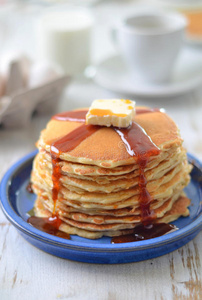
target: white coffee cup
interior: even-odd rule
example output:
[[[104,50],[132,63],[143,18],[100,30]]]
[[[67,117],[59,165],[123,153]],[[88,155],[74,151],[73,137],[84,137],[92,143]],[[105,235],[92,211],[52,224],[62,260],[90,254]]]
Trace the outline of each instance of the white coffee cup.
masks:
[[[171,74],[183,42],[183,37],[187,22],[185,17],[180,14],[174,12],[145,10],[140,10],[131,16],[127,17],[120,23],[114,31],[116,41],[117,41],[121,52],[135,80],[151,83],[161,83],[169,80]]]
[[[44,14],[39,20],[37,30],[38,50],[38,55],[40,59],[45,59],[51,62],[57,63],[67,74],[74,75],[82,73],[91,62],[91,34],[93,19],[88,10],[76,8],[69,8],[63,11],[51,11]]]

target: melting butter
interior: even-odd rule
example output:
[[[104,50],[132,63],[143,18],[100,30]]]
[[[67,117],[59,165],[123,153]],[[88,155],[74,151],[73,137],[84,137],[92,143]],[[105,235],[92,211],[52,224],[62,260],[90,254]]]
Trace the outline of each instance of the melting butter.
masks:
[[[132,120],[135,114],[135,101],[130,100],[126,99],[98,99],[93,101],[86,116],[86,124],[88,124],[104,126],[110,127],[111,126],[117,127],[124,128],[128,127],[132,122]]]

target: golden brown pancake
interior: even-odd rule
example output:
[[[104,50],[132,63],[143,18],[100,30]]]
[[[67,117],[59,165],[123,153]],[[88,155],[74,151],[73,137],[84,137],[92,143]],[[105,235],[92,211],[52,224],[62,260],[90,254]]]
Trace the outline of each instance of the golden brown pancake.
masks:
[[[96,220],[98,224],[82,222],[77,221],[65,218],[66,217],[61,217],[62,221],[63,221],[59,229],[70,234],[75,234],[86,238],[95,239],[99,238],[103,236],[118,236],[132,233],[134,228],[138,223],[138,217],[136,220],[136,224],[132,223],[126,224],[127,223],[121,224],[123,223],[116,224],[112,223],[104,226],[99,224],[99,219]],[[181,216],[185,216],[185,217],[189,215],[189,210],[186,208],[190,205],[190,201],[187,197],[181,196],[175,201],[170,210],[166,212],[166,213],[162,218],[156,219],[156,222],[164,222],[168,223],[173,221],[177,219]],[[35,204],[36,215],[42,217],[51,217],[52,214],[46,209],[44,207],[40,200],[37,200]],[[79,216],[82,218],[82,215]],[[134,223],[134,217],[133,220]]]
[[[123,144],[123,143],[118,134],[111,128],[102,127],[92,135],[83,141],[73,150],[67,153],[61,153],[60,158],[66,161],[77,162],[83,164],[90,164],[100,166],[106,168],[112,168],[123,165],[134,164],[135,158],[130,156]],[[155,145],[164,151],[169,149],[176,148],[182,144],[182,140],[179,135],[179,131],[176,125],[165,113],[159,112],[153,112],[135,116],[135,122],[139,124],[144,129]],[[50,146],[53,142],[66,135],[81,125],[79,122],[61,121],[52,119],[48,124],[46,129],[42,131],[40,139],[38,143],[39,147],[49,152],[50,152]]]

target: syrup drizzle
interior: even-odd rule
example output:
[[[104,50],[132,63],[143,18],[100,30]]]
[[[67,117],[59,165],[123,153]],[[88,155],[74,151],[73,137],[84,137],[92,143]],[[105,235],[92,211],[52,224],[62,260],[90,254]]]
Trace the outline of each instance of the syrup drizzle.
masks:
[[[59,156],[51,151],[52,165],[52,180],[53,184],[52,191],[52,197],[54,206],[53,207],[53,216],[55,216],[56,212],[56,206],[58,198],[58,196],[60,188],[60,180],[61,176],[60,167],[60,160]]]
[[[86,115],[88,111],[89,110],[78,110],[74,111],[69,111],[60,113],[53,116],[52,119],[54,119],[60,121],[71,121],[76,122],[85,123],[86,119]],[[156,108],[136,108],[136,113],[137,115],[147,113],[157,112],[161,111],[160,109]]]
[[[52,144],[50,150],[52,161],[52,183],[53,181],[52,197],[54,204],[53,215],[55,214],[56,208],[56,203],[57,201],[60,188],[60,180],[61,176],[60,165],[60,157],[61,153],[70,151],[77,147],[81,142],[98,130],[98,126],[88,125],[82,124],[82,125],[63,137]]]
[[[51,145],[51,154],[53,153],[59,157],[60,154],[64,152],[68,152],[74,149],[84,140],[95,132],[100,129],[100,126],[88,125],[82,124],[82,125],[78,127],[74,130],[58,140]]]
[[[115,131],[118,133],[126,147],[127,151],[131,156],[136,157],[139,168],[139,180],[138,182],[140,195],[139,200],[141,211],[141,220],[144,226],[150,225],[152,221],[155,217],[154,212],[150,210],[150,204],[152,199],[146,187],[147,183],[146,177],[144,172],[148,162],[149,158],[153,156],[157,156],[160,152],[160,150],[152,141],[145,131],[141,126],[134,122],[133,122],[130,128],[126,128],[122,129],[115,128]]]
[[[139,115],[137,114],[142,114],[156,112],[164,112],[164,109],[154,108],[136,108],[136,114]]]
[[[142,225],[136,227],[133,234],[131,235],[116,237],[112,239],[112,243],[128,242],[140,240],[159,236],[173,229],[172,225],[162,223],[156,224],[152,224],[155,217],[154,212],[150,210],[150,204],[152,200],[150,195],[146,188],[147,182],[144,172],[148,161],[151,156],[155,156],[161,153],[159,149],[152,141],[141,126],[134,122],[129,128],[113,128],[121,138],[130,156],[136,157],[136,160],[139,166],[139,181],[138,183],[140,191],[140,196],[139,200],[140,204]],[[61,175],[60,164],[60,157],[61,153],[70,151],[77,147],[81,142],[101,128],[99,126],[89,125],[82,124],[82,125],[58,140],[51,145],[50,152],[52,160],[52,165],[53,169],[52,174],[53,187],[52,192],[52,196],[54,203],[53,213],[51,218],[30,217],[27,221],[35,227],[41,230],[51,234],[66,238],[70,238],[69,236],[58,230],[61,222],[57,214],[56,205],[60,188],[60,179]],[[88,110],[79,110],[75,111],[63,112],[52,117],[52,119],[63,121],[72,121],[81,123],[85,123],[85,117]],[[136,109],[136,114],[149,113],[159,111],[158,109],[139,108],[141,109]]]
[[[89,110],[78,110],[74,111],[69,111],[60,113],[53,116],[52,119],[55,119],[61,121],[69,121],[85,123],[85,118],[88,111]]]

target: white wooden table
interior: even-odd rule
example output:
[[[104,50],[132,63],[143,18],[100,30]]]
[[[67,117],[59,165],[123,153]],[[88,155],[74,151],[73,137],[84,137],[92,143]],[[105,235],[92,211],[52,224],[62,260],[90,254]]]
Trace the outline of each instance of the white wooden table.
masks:
[[[201,233],[192,241],[178,250],[158,258],[142,262],[119,265],[96,265],[74,262],[57,258],[43,252],[34,247],[25,241],[10,224],[0,210],[0,300],[32,300],[45,299],[52,300],[61,299],[84,300],[107,300],[154,299],[158,300],[167,299],[201,299],[202,291],[202,237]],[[167,100],[157,100],[135,99],[139,105],[145,104],[155,107],[164,107],[169,115],[176,121],[181,131],[186,149],[202,160],[202,136],[201,132],[202,118],[202,91],[199,89],[187,95]],[[38,138],[40,130],[44,127],[51,115],[35,116],[27,128],[22,129],[6,130],[0,128],[0,179],[11,165],[26,154],[35,149],[35,143]],[[109,98],[117,95],[107,92],[88,80],[72,81],[61,102],[58,111],[67,110],[80,106],[88,106],[94,98]],[[111,15],[119,16],[122,12],[130,9],[131,1],[126,1],[124,6],[122,2],[109,1],[109,3],[100,3],[94,10],[98,17],[97,28],[98,35],[95,44],[95,60],[113,51],[113,47],[105,36],[102,27],[104,17],[108,11],[107,20],[109,25]],[[105,48],[102,52],[96,51],[106,38]]]

